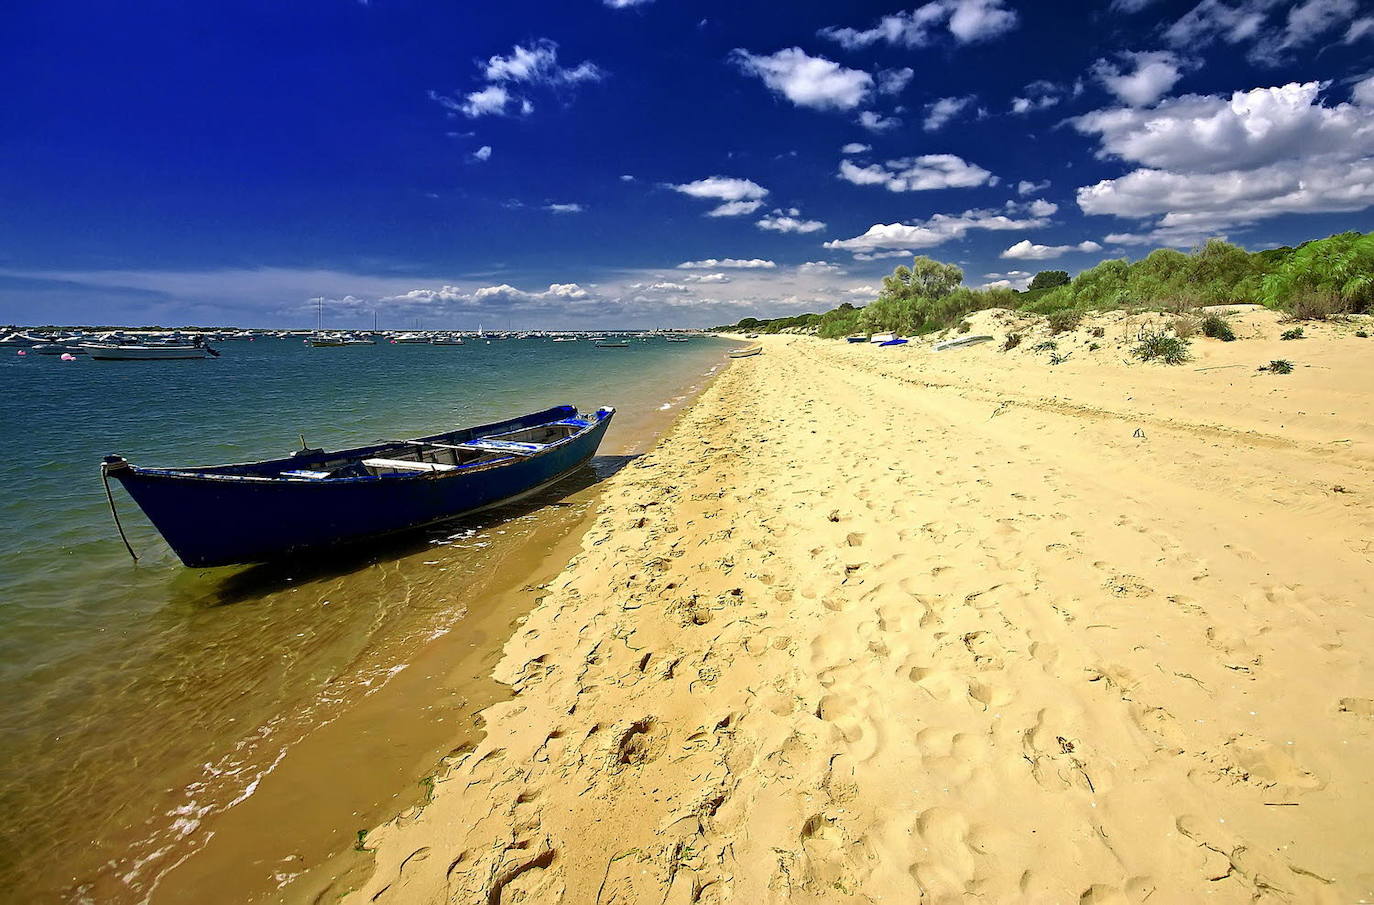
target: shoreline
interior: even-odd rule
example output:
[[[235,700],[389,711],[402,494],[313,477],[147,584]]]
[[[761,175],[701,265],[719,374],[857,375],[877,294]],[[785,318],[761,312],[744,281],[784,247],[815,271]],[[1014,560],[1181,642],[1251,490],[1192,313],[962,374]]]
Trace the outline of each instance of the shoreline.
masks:
[[[932,354],[929,337],[892,350],[795,337],[763,336],[765,353],[722,372],[653,449],[610,481],[579,551],[505,647],[496,672],[514,696],[485,710],[486,735],[436,779],[434,797],[367,834],[375,870],[346,901],[898,901],[1120,902],[1266,899],[1350,902],[1374,886],[1361,854],[1369,848],[1374,694],[1368,680],[1374,620],[1356,605],[1371,595],[1367,466],[1374,453],[1374,430],[1362,420],[1374,392],[1371,347],[1339,325],[1313,325],[1303,343],[1279,342],[1272,312],[1238,313],[1239,342],[1194,341],[1195,361],[1176,369],[1130,361],[1131,322],[1108,319],[1056,336],[1059,364],[1032,350],[1043,324],[983,311],[973,333],[1028,332],[1027,348],[1006,354],[996,344]],[[1255,367],[1283,354],[1296,359],[1291,376],[1256,375]]]
[[[147,900],[154,905],[193,898],[205,903],[257,901],[314,902],[368,869],[355,848],[357,832],[425,799],[433,776],[454,753],[482,737],[480,711],[507,698],[510,691],[491,677],[503,643],[523,620],[545,584],[563,569],[590,524],[609,474],[586,486],[552,487],[549,505],[514,514],[523,534],[516,540],[505,540],[501,556],[477,588],[464,587],[465,615],[452,629],[438,634],[391,669],[386,678],[287,749],[241,802],[208,818],[209,840],[163,873]],[[665,404],[614,425],[595,461],[619,463],[656,446],[678,417],[728,364],[723,343],[721,361],[681,386],[671,389]],[[497,509],[492,530],[500,535],[516,529]],[[340,782],[351,790],[337,802]],[[297,815],[312,810],[312,817],[303,824]],[[262,826],[277,827],[273,834],[263,834]],[[245,861],[258,869],[243,872]]]

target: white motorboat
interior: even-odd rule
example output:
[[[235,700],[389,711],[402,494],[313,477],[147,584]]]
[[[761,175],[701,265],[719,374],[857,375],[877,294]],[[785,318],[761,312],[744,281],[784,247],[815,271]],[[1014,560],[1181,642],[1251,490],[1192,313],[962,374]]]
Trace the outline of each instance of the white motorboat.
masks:
[[[203,343],[118,344],[82,343],[82,349],[94,360],[165,360],[200,359],[219,356],[218,352]]]

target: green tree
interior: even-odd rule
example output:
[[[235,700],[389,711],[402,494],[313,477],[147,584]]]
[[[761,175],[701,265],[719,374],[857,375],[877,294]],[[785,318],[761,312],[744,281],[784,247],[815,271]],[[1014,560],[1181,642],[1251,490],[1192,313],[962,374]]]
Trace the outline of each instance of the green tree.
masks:
[[[903,266],[897,267],[892,274],[884,278],[880,298],[884,296],[901,299],[937,299],[947,295],[962,283],[964,273],[957,266],[936,261],[926,256],[916,256],[910,268]]]
[[[1038,272],[1027,287],[1030,291],[1053,288],[1059,286],[1069,284],[1070,280],[1068,272],[1060,270]]]

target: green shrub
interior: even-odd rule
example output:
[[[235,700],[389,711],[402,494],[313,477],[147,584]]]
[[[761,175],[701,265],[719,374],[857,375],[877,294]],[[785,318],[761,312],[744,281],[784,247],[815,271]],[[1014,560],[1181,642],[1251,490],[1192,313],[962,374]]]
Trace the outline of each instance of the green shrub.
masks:
[[[1219,314],[1214,311],[1205,315],[1202,319],[1200,325],[1201,332],[1205,336],[1227,342],[1234,341],[1236,336],[1229,322]]]
[[[967,334],[971,329],[971,324],[967,321],[961,321],[956,328],[956,332],[959,334]]]
[[[1084,312],[1078,309],[1071,308],[1053,312],[1047,316],[1047,323],[1052,334],[1058,334],[1071,331],[1077,328],[1083,319]]]
[[[1288,374],[1292,372],[1294,367],[1291,361],[1285,360],[1273,360],[1266,366],[1259,367],[1259,371],[1267,371],[1274,374]]]
[[[1374,233],[1347,232],[1303,244],[1280,259],[1276,258],[1273,271],[1262,280],[1259,299],[1269,307],[1290,310],[1309,292],[1333,294],[1339,298],[1347,310],[1357,312],[1368,311],[1374,300]]]
[[[1139,336],[1137,344],[1132,348],[1132,354],[1143,361],[1158,361],[1165,364],[1175,365],[1183,363],[1189,359],[1188,344],[1186,340],[1161,330],[1145,329]]]
[[[1304,329],[1301,327],[1295,327],[1284,331],[1280,336],[1280,340],[1288,341],[1300,339],[1304,337]]]
[[[1363,330],[1357,330],[1354,335],[1360,338],[1368,338],[1369,334]]]
[[[1052,341],[1043,341],[1030,348],[1032,352],[1044,352],[1058,350],[1057,342],[1050,340]]]

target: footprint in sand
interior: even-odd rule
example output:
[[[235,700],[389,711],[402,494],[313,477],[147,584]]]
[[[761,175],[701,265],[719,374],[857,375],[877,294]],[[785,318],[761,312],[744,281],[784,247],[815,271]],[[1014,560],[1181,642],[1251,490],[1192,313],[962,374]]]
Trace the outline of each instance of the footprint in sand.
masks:
[[[1225,747],[1228,758],[1234,765],[1234,769],[1221,768],[1221,774],[1228,776],[1237,776],[1244,781],[1267,787],[1278,786],[1292,792],[1310,791],[1324,787],[1324,781],[1300,765],[1295,758],[1290,745],[1279,745],[1245,736],[1239,736],[1228,741]]]
[[[964,814],[945,807],[934,807],[924,811],[917,817],[915,829],[921,841],[921,853],[908,869],[924,895],[921,901],[941,905],[965,902],[978,873],[975,853],[969,844],[970,827]]]

